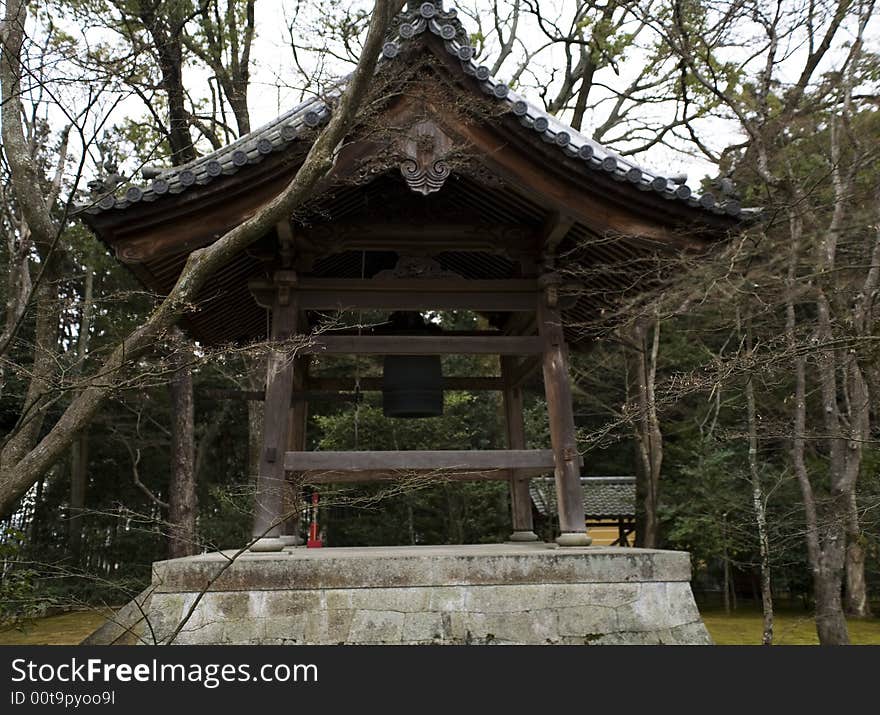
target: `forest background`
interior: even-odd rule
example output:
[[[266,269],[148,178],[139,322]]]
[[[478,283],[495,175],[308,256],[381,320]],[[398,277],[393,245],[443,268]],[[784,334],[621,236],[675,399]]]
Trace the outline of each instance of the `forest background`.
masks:
[[[710,254],[681,258],[657,271],[657,289],[594,319],[602,339],[572,358],[576,416],[585,475],[636,476],[638,544],[691,552],[697,589],[732,601],[752,597],[765,607],[765,642],[772,640],[772,596],[813,608],[821,642],[848,642],[844,613],[866,618],[880,587],[880,487],[877,410],[880,382],[875,304],[880,263],[878,27],[872,0],[542,2],[499,0],[457,5],[481,61],[498,77],[590,137],[667,175],[684,166],[691,185],[762,209],[744,231]],[[261,390],[266,372],[260,346],[209,352],[167,324],[141,352],[117,364],[114,352],[126,336],[144,330],[164,297],[149,295],[70,212],[97,188],[138,183],[145,167],[180,165],[227,143],[303,99],[319,96],[357,63],[373,8],[369,3],[249,0],[6,0],[2,19],[0,202],[2,330],[0,337],[0,515],[3,519],[0,618],[12,622],[58,606],[125,602],[146,585],[153,560],[248,543],[261,403],[225,399],[221,390]],[[368,486],[322,491],[321,521],[330,545],[477,543],[503,540],[510,529],[506,484],[439,483],[410,488]],[[358,404],[316,403],[309,409],[309,449],[483,449],[504,447],[502,405],[494,393],[447,392],[444,417],[418,421],[387,420],[375,395]],[[538,377],[526,392],[528,447],[547,446],[546,416]],[[312,369],[324,375],[380,375],[379,361],[316,360]],[[490,374],[498,368],[485,359],[447,358],[445,374]],[[477,315],[434,315],[445,328],[482,328]]]

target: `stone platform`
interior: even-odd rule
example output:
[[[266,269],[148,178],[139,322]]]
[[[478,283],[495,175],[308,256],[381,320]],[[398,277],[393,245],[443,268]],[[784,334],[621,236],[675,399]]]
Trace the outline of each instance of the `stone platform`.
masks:
[[[218,576],[235,552],[214,553],[154,564],[153,590],[146,610],[151,628],[141,630],[141,641],[166,641],[201,593],[197,608],[173,642],[181,644],[710,644],[690,590],[690,561],[687,553],[629,548],[559,548],[545,543],[493,545],[306,549],[298,546],[279,553],[244,553]]]

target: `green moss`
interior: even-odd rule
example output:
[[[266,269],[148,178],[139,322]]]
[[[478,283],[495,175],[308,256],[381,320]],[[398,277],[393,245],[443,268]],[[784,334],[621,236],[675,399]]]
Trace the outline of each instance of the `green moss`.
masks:
[[[104,611],[74,611],[58,615],[35,619],[25,623],[19,627],[0,630],[0,645],[76,645],[104,623],[108,614]]]
[[[719,645],[757,645],[761,643],[762,629],[762,617],[759,611],[748,609],[741,609],[726,615],[721,609],[704,609],[701,614],[714,642]],[[783,611],[776,614],[774,620],[774,645],[818,645],[818,639],[812,614],[805,611]],[[880,645],[880,618],[861,620],[853,619],[848,622],[851,643],[859,645]]]

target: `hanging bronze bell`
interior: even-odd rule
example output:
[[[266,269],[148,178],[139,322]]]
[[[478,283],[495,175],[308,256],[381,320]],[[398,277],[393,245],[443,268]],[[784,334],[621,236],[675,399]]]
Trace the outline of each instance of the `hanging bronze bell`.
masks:
[[[388,355],[384,357],[383,374],[383,414],[388,417],[413,419],[439,416],[443,414],[443,383],[441,359],[439,355],[420,356]],[[427,335],[438,332],[427,325],[419,313],[396,313],[391,316],[391,328],[395,335]]]

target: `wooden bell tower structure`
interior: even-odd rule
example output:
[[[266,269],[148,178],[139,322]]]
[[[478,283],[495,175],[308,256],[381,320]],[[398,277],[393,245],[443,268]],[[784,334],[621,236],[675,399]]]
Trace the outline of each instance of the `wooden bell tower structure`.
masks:
[[[263,444],[257,481],[252,550],[278,551],[291,542],[292,512],[291,484],[395,479],[406,473],[457,479],[503,479],[511,484],[512,540],[534,540],[528,480],[547,473],[555,476],[561,546],[588,545],[580,479],[583,462],[577,448],[568,352],[590,346],[598,316],[641,287],[657,254],[702,250],[736,226],[744,213],[735,201],[693,195],[686,185],[641,168],[565,125],[490,76],[489,69],[477,63],[457,14],[436,2],[410,3],[394,22],[366,109],[338,153],[334,168],[308,204],[223,268],[205,285],[199,305],[186,319],[187,330],[202,343],[216,345],[269,340]],[[150,185],[97,196],[81,216],[148,288],[161,293],[171,289],[190,252],[211,242],[250,215],[290,180],[333,109],[333,94],[300,105],[234,143],[186,165],[162,172]],[[494,390],[503,393],[508,449],[483,451],[305,452],[304,428],[309,393],[352,389],[354,378],[314,378],[307,373],[309,355],[409,356],[463,354],[499,356],[498,373],[481,377],[443,376],[443,389]],[[364,331],[314,332],[327,312],[365,310],[419,313],[440,310],[472,310],[484,316],[492,329],[475,333],[410,334]],[[541,368],[551,437],[550,450],[527,450],[523,419],[523,383]],[[358,386],[365,390],[382,389],[381,379],[367,378]]]

